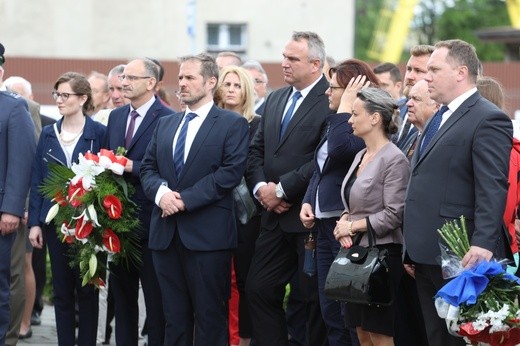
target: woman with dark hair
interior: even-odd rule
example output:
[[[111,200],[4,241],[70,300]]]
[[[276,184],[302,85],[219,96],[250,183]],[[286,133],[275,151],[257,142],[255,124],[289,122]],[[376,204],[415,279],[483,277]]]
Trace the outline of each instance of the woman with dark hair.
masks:
[[[326,298],[323,291],[328,270],[339,250],[340,245],[333,236],[333,231],[344,208],[341,198],[340,185],[354,157],[364,147],[363,140],[353,135],[351,126],[348,122],[351,116],[352,104],[356,98],[356,94],[361,88],[370,84],[378,86],[378,80],[372,71],[369,65],[362,61],[354,59],[349,59],[330,69],[330,86],[326,92],[329,98],[329,108],[337,113],[328,116],[328,128],[327,133],[320,143],[315,153],[315,170],[308,187],[301,209],[300,218],[304,226],[313,232],[317,232],[316,251],[320,306],[323,318],[327,329],[328,341],[331,346],[356,344],[356,334],[354,330],[350,333],[345,330],[340,303]]]
[[[45,219],[52,203],[39,192],[39,187],[49,173],[48,163],[56,163],[69,167],[77,161],[80,153],[84,154],[88,151],[95,153],[99,151],[105,132],[105,126],[92,120],[87,116],[93,109],[91,86],[85,76],[74,72],[68,72],[59,77],[55,84],[52,95],[55,100],[62,118],[56,123],[43,128],[38,144],[32,170],[28,225],[30,229],[29,239],[32,245],[37,248],[42,248],[44,235],[48,246],[51,264],[57,332],[59,345],[96,345],[98,310],[98,293],[93,285],[82,286],[82,281],[79,275],[79,268],[70,268],[69,263],[70,259],[67,254],[68,244],[59,239],[56,230],[56,226],[53,222],[45,225]],[[76,327],[75,311],[76,293],[78,297],[79,313],[79,332],[76,344],[75,326]]]
[[[352,107],[352,115],[349,120],[354,134],[363,140],[366,147],[356,155],[342,183],[341,192],[345,209],[333,232],[342,247],[349,248],[356,241],[360,240],[359,245],[368,247],[368,236],[363,236],[371,226],[375,233],[375,240],[377,248],[389,250],[389,271],[391,279],[388,289],[395,294],[404,270],[401,259],[403,238],[402,233],[402,222],[406,190],[410,172],[409,161],[398,147],[391,142],[390,138],[398,129],[396,121],[398,117],[397,106],[391,96],[385,90],[369,87],[359,91]],[[356,328],[360,345],[394,345],[393,337],[394,333],[395,303],[388,306],[369,305],[345,303],[347,327]]]

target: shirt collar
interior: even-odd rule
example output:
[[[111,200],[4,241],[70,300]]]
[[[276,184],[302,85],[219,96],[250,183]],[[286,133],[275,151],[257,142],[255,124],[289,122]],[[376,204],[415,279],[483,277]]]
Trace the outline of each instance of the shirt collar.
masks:
[[[134,110],[138,112],[140,117],[144,117],[148,112],[154,103],[156,101],[155,96],[151,95],[153,96],[145,103],[136,109],[131,106],[133,105],[130,105],[130,112],[132,112]]]
[[[197,111],[193,111],[188,107],[186,107],[185,114],[192,113],[194,113],[203,120],[205,119],[211,110],[214,104],[213,100],[211,100],[211,101],[198,108]]]

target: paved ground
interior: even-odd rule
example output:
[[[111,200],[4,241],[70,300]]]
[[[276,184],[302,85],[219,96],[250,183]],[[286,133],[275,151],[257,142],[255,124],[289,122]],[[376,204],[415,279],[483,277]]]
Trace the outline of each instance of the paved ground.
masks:
[[[49,305],[45,305],[41,317],[42,323],[38,326],[32,326],[33,336],[27,339],[19,340],[18,345],[58,345],[55,323],[55,319],[54,310],[53,306]]]
[[[18,345],[37,345],[41,346],[50,345],[57,345],[57,335],[56,331],[54,309],[52,305],[45,305],[41,317],[42,324],[38,326],[32,326],[33,333],[32,337],[27,339],[19,340]],[[142,338],[139,342],[139,346],[146,346],[146,341]],[[111,339],[111,345],[115,345],[114,332]],[[113,328],[115,323],[112,323]]]

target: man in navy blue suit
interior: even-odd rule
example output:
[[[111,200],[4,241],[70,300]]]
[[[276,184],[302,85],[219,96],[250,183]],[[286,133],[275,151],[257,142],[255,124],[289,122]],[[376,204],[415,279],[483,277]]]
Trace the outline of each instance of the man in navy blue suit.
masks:
[[[9,298],[10,280],[11,247],[15,238],[15,233],[24,215],[24,209],[30,182],[31,169],[36,147],[36,140],[34,136],[34,125],[29,114],[27,104],[22,97],[6,92],[0,92],[0,219],[0,340],[0,345],[4,345],[10,318]],[[0,43],[0,66],[4,61],[4,47]]]
[[[166,320],[165,345],[228,345],[227,304],[230,294],[230,282],[232,250],[237,246],[236,224],[232,191],[240,182],[246,167],[249,132],[246,119],[235,113],[214,106],[213,96],[218,79],[218,68],[214,59],[206,53],[182,58],[179,73],[180,100],[187,105],[186,111],[160,120],[143,160],[141,168],[141,179],[146,195],[156,203],[152,215],[149,245],[152,250],[154,264],[163,295],[164,310]]]
[[[116,331],[116,344],[121,345],[138,345],[138,298],[139,280],[141,280],[146,306],[148,340],[150,345],[162,345],[164,336],[164,316],[162,308],[161,293],[153,267],[151,252],[148,248],[148,237],[151,211],[153,204],[144,194],[139,177],[141,161],[160,117],[174,113],[171,109],[164,106],[154,95],[155,89],[158,79],[158,69],[156,64],[148,59],[136,59],[127,64],[122,75],[119,76],[122,82],[123,96],[131,101],[130,104],[117,108],[110,113],[104,147],[113,150],[119,147],[125,147],[127,151],[126,156],[129,160],[125,168],[124,179],[135,187],[135,192],[132,199],[140,208],[138,217],[141,222],[139,229],[134,230],[139,234],[141,257],[142,263],[133,265],[128,268],[122,263],[118,265],[110,264],[111,273],[109,283],[113,291],[115,303]]]

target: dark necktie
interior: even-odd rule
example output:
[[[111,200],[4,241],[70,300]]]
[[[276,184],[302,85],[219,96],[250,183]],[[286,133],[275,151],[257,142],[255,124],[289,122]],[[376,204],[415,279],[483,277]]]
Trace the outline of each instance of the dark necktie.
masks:
[[[128,149],[132,141],[132,139],[134,134],[135,124],[136,119],[139,115],[139,113],[134,110],[130,113],[131,118],[130,123],[128,127],[127,132],[125,138],[125,148]]]
[[[280,134],[280,138],[282,138],[286,130],[294,112],[295,107],[298,100],[302,95],[301,95],[300,91],[297,91],[293,94],[291,103],[282,121],[281,126]]]
[[[176,169],[177,177],[179,177],[184,165],[185,147],[186,137],[187,135],[188,125],[191,120],[198,115],[194,113],[188,113],[185,117],[184,121],[181,128],[177,139],[173,157],[175,169]]]
[[[402,145],[403,145],[408,136],[408,134],[410,131],[411,123],[407,120],[403,127],[403,129],[401,133],[401,135],[398,140],[397,145],[400,149]]]
[[[442,115],[448,110],[448,106],[442,106],[439,110],[433,117],[428,127],[424,133],[424,134],[420,136],[423,137],[422,143],[420,147],[420,155],[422,155],[427,147],[431,140],[434,136],[439,128],[442,120]]]

